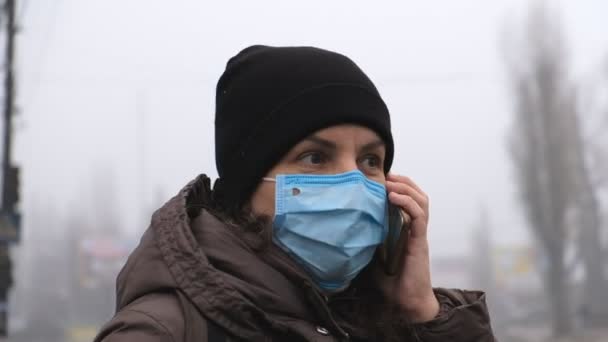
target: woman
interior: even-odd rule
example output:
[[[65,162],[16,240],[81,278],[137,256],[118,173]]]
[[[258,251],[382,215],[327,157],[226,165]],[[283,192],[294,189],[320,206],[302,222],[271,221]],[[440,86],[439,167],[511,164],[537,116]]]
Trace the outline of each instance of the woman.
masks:
[[[153,215],[152,223],[117,279],[117,313],[95,339],[102,342],[172,341],[449,341],[494,341],[483,293],[431,288],[427,234],[429,207],[427,196],[410,178],[389,173],[394,151],[388,110],[372,82],[350,59],[339,54],[310,47],[280,47],[250,46],[231,59],[217,85],[215,131],[218,178],[211,190],[209,177],[200,175]],[[388,203],[401,208],[411,219],[409,238],[397,274],[388,276],[384,271],[375,249],[386,239]]]

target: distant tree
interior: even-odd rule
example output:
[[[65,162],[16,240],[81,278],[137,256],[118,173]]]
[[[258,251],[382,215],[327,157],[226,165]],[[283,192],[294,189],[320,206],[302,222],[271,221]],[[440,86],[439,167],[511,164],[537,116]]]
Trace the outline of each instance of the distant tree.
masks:
[[[471,270],[473,287],[480,289],[486,292],[490,305],[493,327],[495,331],[501,329],[501,325],[505,318],[505,312],[502,310],[504,295],[497,295],[496,287],[494,250],[492,240],[492,225],[487,210],[484,206],[480,206],[479,217],[472,230],[473,234],[472,241],[473,246],[472,251]]]
[[[478,221],[474,227],[473,232],[473,258],[472,262],[473,268],[473,282],[475,287],[479,287],[487,292],[492,292],[495,286],[494,282],[493,253],[491,237],[491,225],[487,211],[485,207],[481,207]]]
[[[122,234],[122,216],[120,210],[120,199],[117,193],[117,188],[115,175],[109,167],[102,167],[97,168],[90,178],[93,182],[88,182],[87,197],[77,199],[83,203],[87,213],[86,226],[84,228],[89,235],[94,235],[117,236]]]
[[[574,269],[565,263],[566,246],[576,244],[578,248],[577,254],[586,272],[584,310],[590,314],[599,314],[606,305],[600,289],[606,289],[606,279],[602,256],[600,214],[596,189],[592,183],[592,173],[589,167],[590,145],[584,141],[581,121],[585,119],[580,110],[580,90],[572,79],[568,65],[568,53],[559,20],[545,7],[537,5],[532,7],[521,32],[517,32],[514,25],[508,32],[505,54],[508,74],[515,104],[513,128],[510,137],[510,149],[515,169],[520,196],[529,225],[545,256],[546,268],[543,273],[544,281],[551,307],[553,330],[556,335],[568,334],[572,332],[574,308],[580,305],[575,301],[571,290],[569,273]]]
[[[69,249],[68,242],[65,235],[66,231],[59,214],[51,201],[35,198],[26,212],[25,229],[27,229],[27,234],[22,242],[21,264],[23,271],[20,275],[20,284],[17,288],[19,305],[25,316],[27,326],[25,340],[36,340],[43,336],[53,342],[63,335],[67,320],[70,291],[69,284],[70,273],[68,253]]]
[[[574,144],[576,161],[577,189],[575,194],[577,199],[576,214],[576,222],[580,228],[578,232],[578,253],[585,272],[585,281],[580,311],[586,324],[604,326],[608,323],[608,296],[604,295],[608,287],[608,278],[606,265],[608,261],[606,257],[608,246],[605,236],[607,232],[606,222],[602,215],[602,209],[601,196],[608,188],[608,67],[604,73],[600,72],[598,82],[593,82],[589,88],[580,87],[578,106],[579,121],[574,125],[581,124],[572,132],[575,136]]]
[[[553,332],[558,335],[571,333],[573,327],[571,313],[572,304],[569,300],[568,277],[565,265],[565,249],[569,232],[566,226],[566,214],[573,201],[572,195],[575,181],[569,150],[571,146],[571,122],[576,120],[574,91],[569,79],[566,61],[566,52],[560,27],[546,12],[544,8],[538,7],[532,10],[527,19],[523,36],[515,38],[507,48],[507,65],[515,102],[515,120],[510,139],[510,147],[523,207],[533,233],[543,250],[547,261],[544,278],[553,317]]]

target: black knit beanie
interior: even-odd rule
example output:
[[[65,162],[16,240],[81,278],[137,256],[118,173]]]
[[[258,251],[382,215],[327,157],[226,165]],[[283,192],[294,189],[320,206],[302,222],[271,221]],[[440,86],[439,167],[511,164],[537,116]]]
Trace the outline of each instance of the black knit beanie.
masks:
[[[334,125],[346,123],[358,124],[370,128],[382,138],[386,145],[385,172],[389,171],[393,157],[393,142],[391,133],[389,112],[373,83],[354,62],[340,54],[312,47],[271,47],[258,45],[246,48],[228,61],[226,69],[217,84],[215,130],[216,164],[219,178],[214,187],[214,196],[219,205],[227,209],[240,209],[249,199],[262,178],[295,144],[316,131]]]

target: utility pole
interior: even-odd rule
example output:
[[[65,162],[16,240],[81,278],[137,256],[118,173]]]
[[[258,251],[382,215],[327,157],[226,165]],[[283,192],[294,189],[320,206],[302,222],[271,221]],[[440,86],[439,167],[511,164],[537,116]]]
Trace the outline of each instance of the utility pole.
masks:
[[[15,22],[15,0],[4,0],[4,20],[6,24],[6,36],[4,82],[4,136],[2,168],[3,185],[2,190],[2,206],[0,210],[0,336],[8,336],[8,293],[13,284],[12,267],[9,245],[19,241],[20,216],[17,206],[19,199],[18,193],[19,183],[19,169],[11,164],[12,130],[12,117],[14,113],[14,97],[15,93],[14,82],[14,55],[16,27]]]

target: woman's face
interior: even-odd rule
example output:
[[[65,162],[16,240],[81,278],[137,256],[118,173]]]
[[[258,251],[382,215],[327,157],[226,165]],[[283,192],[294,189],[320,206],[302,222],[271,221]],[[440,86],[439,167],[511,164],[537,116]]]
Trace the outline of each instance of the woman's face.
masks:
[[[294,146],[275,167],[270,170],[267,176],[273,178],[279,174],[338,174],[358,169],[369,178],[383,184],[385,183],[384,163],[385,153],[385,144],[375,132],[367,128],[351,124],[333,126],[317,131]],[[254,213],[274,217],[275,193],[274,182],[261,182],[252,196],[250,204]]]

